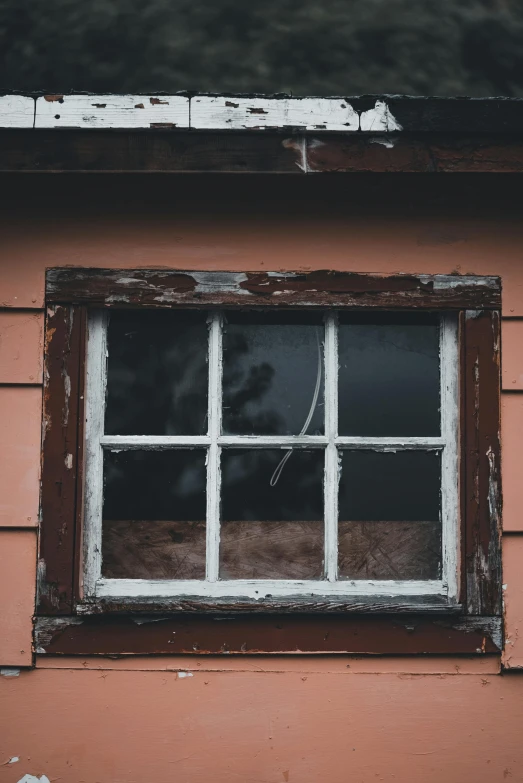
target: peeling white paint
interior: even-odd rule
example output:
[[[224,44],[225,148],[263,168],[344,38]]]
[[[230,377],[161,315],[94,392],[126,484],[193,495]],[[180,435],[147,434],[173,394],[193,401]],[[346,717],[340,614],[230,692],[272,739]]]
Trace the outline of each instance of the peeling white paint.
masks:
[[[26,774],[16,783],[50,783],[49,778],[45,775],[41,775],[40,777],[30,774]]]
[[[132,620],[135,624],[140,626],[146,624],[164,621],[169,617],[164,615],[165,616],[145,616],[133,617]]]
[[[73,465],[73,455],[69,452],[66,456],[64,461],[66,469],[71,470]]]
[[[121,277],[123,278],[118,278],[115,282],[117,283],[115,284],[128,285],[136,285],[138,281],[137,280],[136,278],[128,277]]]
[[[7,763],[9,765],[17,763],[20,760],[18,756],[14,756],[10,758]]]
[[[0,671],[0,676],[7,677],[18,677],[20,674],[20,670],[21,669],[17,668],[5,667],[7,668],[1,668]]]
[[[191,127],[201,129],[253,129],[257,130],[271,128],[293,127],[305,130],[356,131],[360,128],[358,114],[344,98],[286,98],[207,96],[196,96],[191,99]]]
[[[177,673],[178,678],[180,679],[194,676],[192,672],[185,671],[181,671]]]
[[[0,96],[0,127],[22,128],[153,128],[247,130],[286,128],[319,132],[355,132],[359,131],[384,132],[402,131],[402,127],[393,115],[384,100],[376,100],[374,108],[359,113],[345,98],[321,97],[287,98],[261,97],[242,97],[218,95],[198,95],[191,98],[180,95],[135,95],[87,94],[65,95],[56,94],[33,98],[21,95]],[[318,146],[317,140],[310,140],[311,146]]]
[[[492,276],[456,275],[437,275],[433,276],[427,275],[419,275],[420,281],[425,284],[432,283],[434,290],[474,286],[487,288],[495,290],[499,290],[499,278]],[[477,317],[477,311],[466,311],[473,313],[472,317]]]
[[[374,109],[362,112],[360,116],[360,131],[382,131],[389,132],[402,130],[402,126],[397,121],[390,111],[388,106],[384,101],[376,100]]]
[[[195,293],[204,293],[229,292],[240,293],[243,291],[248,295],[248,291],[240,288],[240,284],[247,281],[248,277],[246,273],[218,272],[191,272],[190,275],[196,281],[197,285],[195,289]]]
[[[370,139],[370,143],[374,144],[378,144],[385,147],[389,149],[395,147],[396,140],[392,137],[378,136]]]
[[[0,97],[0,127],[23,128],[33,128],[34,124],[35,110],[35,100],[30,97],[19,95],[5,95]]]
[[[158,126],[182,128],[189,128],[189,98],[182,96],[114,95],[59,95],[39,97],[36,102],[35,128],[148,128]]]

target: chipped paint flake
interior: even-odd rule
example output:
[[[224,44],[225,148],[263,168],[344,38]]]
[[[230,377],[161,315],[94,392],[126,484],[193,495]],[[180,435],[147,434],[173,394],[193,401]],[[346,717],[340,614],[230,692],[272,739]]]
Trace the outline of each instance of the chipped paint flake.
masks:
[[[194,676],[192,672],[186,671],[181,671],[177,673],[178,678],[181,679],[185,678],[192,677]]]
[[[248,277],[245,273],[215,272],[190,272],[191,276],[197,283],[195,290],[196,293],[223,293],[227,292],[249,294],[245,289],[240,288],[240,284],[247,281]]]
[[[41,775],[40,777],[30,774],[26,774],[16,783],[50,783],[49,778],[45,775]]]
[[[372,131],[377,132],[382,131],[386,132],[401,131],[402,127],[397,121],[390,111],[388,106],[384,101],[376,100],[374,109],[362,112],[360,116],[360,131]]]
[[[383,146],[388,149],[390,149],[394,147],[396,143],[396,139],[393,137],[381,136],[377,136],[370,139],[370,144],[377,144]]]
[[[0,669],[0,676],[7,677],[18,677],[20,674],[20,669],[18,668],[6,667]]]
[[[18,756],[13,756],[6,762],[8,766],[9,765],[14,764],[19,762],[19,760],[20,760]]]

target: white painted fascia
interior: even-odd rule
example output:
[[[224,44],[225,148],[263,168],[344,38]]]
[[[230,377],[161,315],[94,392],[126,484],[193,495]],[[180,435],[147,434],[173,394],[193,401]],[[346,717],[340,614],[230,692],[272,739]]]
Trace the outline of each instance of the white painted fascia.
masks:
[[[280,98],[258,96],[244,97],[217,95],[197,95],[192,97],[177,95],[54,94],[35,98],[22,95],[0,95],[0,127],[50,129],[68,128],[91,129],[149,129],[238,130],[291,129],[318,132],[357,132],[388,133],[402,130],[401,126],[392,114],[385,100],[376,100],[374,108],[359,113],[347,99],[326,97]]]
[[[35,99],[21,95],[4,95],[0,97],[0,127],[5,128],[33,128],[35,115]]]
[[[120,128],[141,129],[160,127],[175,128],[189,128],[189,98],[182,96],[112,95],[51,95],[37,98],[36,105],[35,128],[61,128],[114,129]]]

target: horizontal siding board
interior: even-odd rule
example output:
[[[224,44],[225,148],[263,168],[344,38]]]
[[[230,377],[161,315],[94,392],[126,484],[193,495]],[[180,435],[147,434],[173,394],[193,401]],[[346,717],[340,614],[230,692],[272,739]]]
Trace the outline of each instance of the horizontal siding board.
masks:
[[[523,453],[523,394],[502,394],[501,424],[502,442],[503,507],[503,531],[518,532],[523,532],[523,486],[522,475]]]
[[[502,388],[507,391],[523,391],[523,320],[504,320],[502,324]]]
[[[34,526],[38,523],[39,505],[42,402],[42,391],[40,387],[22,386],[2,386],[0,393],[0,527],[19,527]]]
[[[0,530],[0,620],[1,624],[0,643],[0,666],[30,666],[32,662],[32,634],[33,630],[32,619],[34,613],[36,556],[36,531],[8,530]]]
[[[508,669],[523,669],[523,580],[520,575],[523,561],[523,535],[504,535],[503,540],[503,570],[504,592],[505,622],[505,635],[504,666]]]
[[[0,314],[0,384],[42,384],[43,333],[43,313],[39,312],[33,313],[25,311],[3,310]]]

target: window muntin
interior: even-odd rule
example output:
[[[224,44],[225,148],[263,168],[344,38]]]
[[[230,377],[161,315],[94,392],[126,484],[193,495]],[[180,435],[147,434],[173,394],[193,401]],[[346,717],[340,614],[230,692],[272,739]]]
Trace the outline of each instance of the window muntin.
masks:
[[[113,312],[109,333],[109,360],[106,364],[108,316],[100,312],[91,313],[89,327],[87,410],[87,471],[84,536],[86,556],[84,590],[87,596],[120,597],[130,596],[279,597],[298,595],[337,596],[362,594],[456,595],[458,538],[457,531],[457,329],[454,315],[338,314],[332,311],[323,316],[264,312],[209,314],[208,357],[207,433],[176,433],[187,428],[171,403],[170,409],[177,425],[173,434],[129,433],[127,420],[125,433],[104,432],[104,397],[113,374],[111,337],[119,318],[135,327],[141,318],[154,320],[155,312]],[[162,566],[136,568],[135,579],[114,560],[114,547],[120,536],[146,550],[151,530],[143,520],[113,519],[104,524],[103,487],[104,454],[132,452],[179,455],[178,461],[202,449],[206,454],[206,519],[149,519],[157,528],[157,546],[169,536],[173,544]],[[394,514],[408,518],[377,520],[344,518],[364,515],[346,510],[343,463],[375,454],[383,459],[409,453],[433,456],[441,473],[437,514],[421,508],[417,514],[431,519],[409,519],[408,504]],[[274,487],[269,486],[279,462],[270,476],[249,477],[260,498],[275,490],[292,489],[299,473],[299,456],[316,454],[315,476],[323,462],[323,516],[317,512],[317,498],[307,519],[292,519],[293,503],[288,501],[268,515],[265,501],[264,520],[253,520],[257,493],[250,491],[245,504],[231,503],[231,466],[241,450],[255,451],[249,462],[263,464],[263,455],[270,455],[271,466],[279,455],[291,454]],[[380,372],[405,395],[396,395],[395,434],[338,434],[338,399],[350,398],[349,360],[367,333],[391,345],[393,356],[377,344],[356,393],[368,408],[361,420],[372,421],[372,396],[364,391],[380,381]],[[272,361],[280,367],[279,392],[265,408],[244,393],[241,420],[224,412],[222,401],[242,400],[242,378],[252,381],[252,369]],[[350,553],[365,540],[381,547],[395,524],[397,541],[414,542],[410,554],[387,569],[368,556],[357,569]],[[409,387],[397,373],[397,357],[401,352],[413,354],[403,362],[409,380],[431,390],[413,429],[399,434],[400,423],[408,419]],[[193,317],[200,328],[204,313],[162,312],[165,321],[157,329],[164,330],[170,314],[173,327],[194,328]],[[191,391],[200,402],[204,396],[201,327],[199,356],[182,348],[197,368]],[[239,340],[245,330],[239,369],[227,357],[232,338]],[[274,554],[274,525],[287,526],[286,545]],[[437,428],[434,415],[435,395],[426,375],[439,379]],[[257,524],[258,549],[252,547],[245,525]],[[300,416],[284,394],[297,389]],[[415,351],[422,357],[423,379],[415,378]],[[169,576],[168,559],[188,564]],[[299,358],[300,372],[288,372],[294,354]],[[167,528],[170,522],[186,526],[185,531]],[[302,558],[298,554],[288,542],[299,541]],[[172,345],[172,340],[162,332],[161,344]],[[290,332],[289,352],[284,329]],[[318,387],[318,355],[320,359],[320,382]],[[141,365],[138,353],[131,359]],[[174,387],[181,382],[175,372]],[[113,551],[106,549],[111,538]]]

